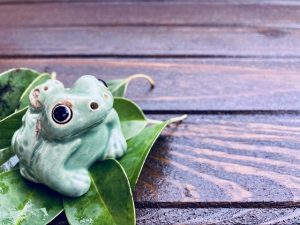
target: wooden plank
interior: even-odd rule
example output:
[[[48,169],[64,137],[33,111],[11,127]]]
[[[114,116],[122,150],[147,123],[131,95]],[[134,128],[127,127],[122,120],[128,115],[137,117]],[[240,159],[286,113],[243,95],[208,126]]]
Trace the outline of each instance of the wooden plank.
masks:
[[[300,159],[299,155],[300,145],[300,120],[298,115],[202,115],[194,116],[190,115],[186,121],[178,126],[174,124],[164,132],[163,136],[159,139],[150,155],[144,168],[135,191],[135,200],[142,207],[186,208],[197,207],[222,207],[226,206],[245,207],[269,207],[273,205],[285,207],[300,204]],[[159,118],[170,118],[169,114]]]
[[[63,56],[67,55],[74,56],[169,56],[193,56],[201,57],[205,56],[248,57],[299,57],[300,51],[300,34],[298,29],[284,29],[240,27],[202,27],[192,26],[188,27],[160,26],[105,26],[103,27],[52,27],[44,28],[40,27],[16,28],[2,28],[0,32],[0,54],[2,57],[13,56],[31,56],[35,55],[42,56]]]
[[[278,4],[278,1],[263,3],[260,1],[239,1],[238,3],[235,1],[221,1],[217,2],[201,1],[202,2],[190,1],[179,2],[177,1],[166,1],[160,2],[156,1],[146,2],[129,1],[121,2],[61,2],[56,3],[48,2],[41,4],[11,4],[1,5],[0,26],[76,26],[123,25],[183,25],[187,26],[191,25],[196,26],[247,26],[299,28],[300,18],[300,4],[295,2],[288,4]]]
[[[104,79],[115,79],[138,73],[144,73],[152,76],[156,82],[156,88],[153,90],[149,90],[149,85],[144,80],[137,80],[132,82],[128,91],[128,96],[136,101],[146,110],[162,110],[166,111],[175,110],[185,111],[238,110],[299,110],[300,102],[300,60],[259,60],[237,59],[144,59],[122,59],[118,58],[102,59],[62,58],[36,59],[31,58],[27,59],[0,59],[0,72],[15,67],[27,67],[35,69],[39,71],[56,71],[58,75],[58,79],[63,80],[68,87],[80,76],[86,74],[92,74]]]
[[[283,224],[287,225],[300,223],[300,208],[279,209],[281,208],[259,209],[250,209],[220,208],[222,209],[208,208],[204,209],[200,209],[137,209],[137,224],[145,225],[162,224],[188,224],[192,225],[205,224],[224,225],[225,224],[229,225],[236,224]]]
[[[5,4],[12,4],[16,3],[21,4],[29,4],[33,3],[36,4],[41,3],[41,4],[53,2],[54,3],[61,3],[68,2],[66,3],[79,2],[91,2],[95,3],[98,2],[106,4],[109,3],[113,3],[111,2],[118,4],[126,2],[126,3],[131,4],[144,2],[142,3],[160,3],[161,1],[159,0],[0,0],[0,3]],[[299,5],[299,1],[297,0],[246,0],[248,1],[240,0],[201,0],[201,2],[197,0],[187,0],[183,2],[190,3],[211,4],[215,5],[218,4],[236,4],[243,5],[256,4],[260,3],[260,5],[266,4],[285,5]],[[169,0],[167,1],[163,1],[165,3],[175,4],[177,3],[182,4],[182,0]]]
[[[233,224],[278,224],[287,225],[300,223],[300,212],[299,208],[292,207],[287,209],[288,208],[250,209],[224,208],[205,208],[207,209],[199,208],[178,209],[162,208],[163,209],[149,208],[143,209],[138,208],[136,212],[137,214],[137,225],[170,224],[188,224],[192,225],[205,224],[226,225]],[[48,225],[68,225],[65,215],[63,213]]]
[[[300,222],[299,199],[299,161],[298,156],[300,130],[299,125],[300,121],[298,116],[282,115],[276,116],[254,115],[244,115],[238,116],[222,115],[218,116],[208,115],[206,116],[190,116],[187,121],[180,125],[168,128],[151,153],[137,188],[135,196],[137,207],[137,224],[250,224],[296,224]],[[52,223],[55,224],[67,224],[63,214]],[[197,159],[197,164],[190,161],[191,157]],[[260,204],[252,201],[259,200]],[[205,203],[199,206],[200,202]],[[166,203],[170,204],[166,208]]]

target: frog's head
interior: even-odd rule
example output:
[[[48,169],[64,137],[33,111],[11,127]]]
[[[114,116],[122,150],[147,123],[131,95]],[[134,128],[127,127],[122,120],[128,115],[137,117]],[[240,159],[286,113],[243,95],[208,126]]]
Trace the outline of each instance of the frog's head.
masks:
[[[40,122],[41,128],[41,134],[48,139],[57,139],[62,140],[67,139],[94,126],[99,124],[104,120],[111,110],[113,106],[113,97],[111,93],[108,89],[105,83],[90,75],[85,75],[78,79],[71,88],[64,88],[63,84],[56,80],[49,80],[32,91],[30,95],[30,101],[32,110],[41,113],[41,118]]]

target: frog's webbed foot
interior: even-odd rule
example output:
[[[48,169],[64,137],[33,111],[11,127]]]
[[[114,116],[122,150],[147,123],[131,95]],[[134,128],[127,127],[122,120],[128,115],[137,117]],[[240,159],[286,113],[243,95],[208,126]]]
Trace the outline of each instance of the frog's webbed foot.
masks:
[[[109,140],[107,153],[106,154],[105,159],[110,158],[115,158],[113,159],[119,158],[125,154],[126,153],[127,145],[126,141],[120,129],[113,129]]]
[[[80,196],[84,194],[89,190],[91,183],[91,179],[87,170],[86,169],[82,169],[78,170],[70,171],[68,177],[65,178],[68,179],[68,182],[66,182],[69,186],[66,191],[65,195],[72,196],[76,196],[74,197]]]
[[[75,169],[73,170],[69,170],[61,171],[56,180],[51,182],[52,183],[48,185],[51,187],[55,190],[62,194],[66,196],[72,197],[76,197],[80,196],[84,194],[88,191],[90,187],[91,181],[88,171],[85,169]]]

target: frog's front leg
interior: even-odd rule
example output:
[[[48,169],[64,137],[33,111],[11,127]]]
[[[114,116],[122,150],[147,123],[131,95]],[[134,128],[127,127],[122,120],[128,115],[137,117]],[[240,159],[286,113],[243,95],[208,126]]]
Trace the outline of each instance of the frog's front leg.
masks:
[[[89,190],[91,182],[91,180],[87,169],[83,168],[81,169],[67,169],[63,171],[61,171],[57,178],[54,179],[56,180],[52,180],[52,185],[48,185],[53,188],[53,189],[66,196],[72,197],[76,197],[80,196],[84,194]]]
[[[43,172],[41,179],[44,181],[42,182],[46,184],[50,187],[63,195],[73,197],[80,196],[87,192],[89,189],[91,181],[87,168],[78,168],[77,165],[70,165],[66,166],[66,163],[71,156],[80,146],[81,141],[79,138],[68,143],[49,143],[47,154],[45,154],[45,151],[43,156],[44,166],[42,165],[39,166]],[[45,146],[44,150],[46,150]]]
[[[111,130],[111,131],[107,147],[107,151],[105,156],[104,159],[110,158],[114,158],[114,159],[122,157],[126,152],[127,148],[127,144],[121,129],[120,121],[117,112],[113,109],[109,116],[110,117],[107,124],[109,130],[110,128]]]

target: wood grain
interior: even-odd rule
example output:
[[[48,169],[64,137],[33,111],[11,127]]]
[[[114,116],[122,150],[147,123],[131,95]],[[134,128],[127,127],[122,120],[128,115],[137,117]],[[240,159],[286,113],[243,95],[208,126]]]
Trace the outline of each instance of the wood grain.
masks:
[[[167,1],[153,0],[121,0],[123,1],[117,0],[50,0],[0,0],[0,3],[5,4],[15,4],[13,3],[22,4],[29,4],[34,3],[32,4],[43,3],[41,4],[53,2],[54,3],[64,3],[81,2],[81,3],[85,2],[89,2],[96,3],[98,2],[106,4],[109,3],[121,4],[124,3],[133,4],[137,4],[142,2],[147,3],[154,3],[161,2],[173,4],[179,3],[182,4],[182,0],[171,0]],[[260,5],[266,4],[285,5],[292,5],[290,4],[296,5],[300,3],[296,0],[291,0],[287,1],[283,0],[275,0],[277,1],[269,0],[246,0],[248,1],[240,0],[216,0],[218,1],[204,0],[199,1],[197,0],[186,0],[185,2],[191,3],[206,4],[214,4],[212,5],[221,4],[237,4],[241,5],[256,4],[260,3]]]
[[[143,73],[148,74],[154,78],[156,82],[156,88],[153,90],[149,90],[149,85],[144,80],[137,80],[132,82],[129,89],[128,96],[136,101],[146,110],[184,111],[190,112],[218,110],[222,111],[231,110],[300,110],[300,60],[261,60],[239,59],[130,59],[109,58],[111,59],[86,59],[80,58],[36,59],[31,58],[27,59],[0,59],[0,72],[15,67],[27,67],[35,69],[39,71],[56,71],[59,79],[63,80],[68,87],[80,76],[84,74],[92,74],[103,79],[115,79],[129,76],[130,74]]]
[[[156,87],[152,92],[145,81],[137,80],[130,84],[128,96],[141,105],[151,118],[167,119],[173,116],[165,113],[185,112],[190,115],[183,124],[169,126],[155,145],[143,170],[134,195],[137,208],[137,224],[300,224],[300,140],[300,75],[300,31],[300,4],[296,1],[243,1],[239,0],[201,1],[106,1],[32,0],[0,0],[0,71],[15,67],[28,67],[42,71],[55,71],[68,87],[82,74],[93,74],[104,79],[115,79],[138,73],[150,74],[156,81]],[[62,213],[52,224],[67,225],[66,218]]]
[[[155,146],[145,166],[136,189],[135,196],[136,201],[142,206],[147,207],[203,207],[231,205],[240,206],[266,206],[277,205],[285,206],[293,203],[300,204],[300,159],[299,155],[300,143],[300,123],[299,116],[285,115],[199,115],[197,116],[189,116],[188,120],[178,126],[173,125],[166,130]],[[166,114],[163,118],[169,118]]]
[[[155,25],[178,26],[215,26],[219,27],[226,26],[250,26],[286,28],[299,28],[300,18],[300,4],[293,2],[287,5],[276,2],[248,1],[239,1],[239,5],[236,1],[219,1],[212,4],[208,1],[203,1],[199,2],[193,1],[160,1],[143,2],[133,1],[111,2],[69,2],[45,2],[41,4],[8,4],[10,1],[4,0],[7,4],[1,5],[0,26],[4,27],[21,26],[90,26],[100,26],[109,25],[113,26],[134,25]]]
[[[283,225],[298,224],[300,223],[300,212],[299,208],[279,209],[281,208],[261,209],[247,209],[225,208],[208,208],[204,209],[202,208],[200,209],[137,209],[137,224],[145,225],[160,224],[172,224],[176,225],[183,224],[195,225],[204,224],[225,225],[232,224],[279,224]]]
[[[192,225],[207,224],[223,225],[232,224],[278,224],[287,225],[300,223],[300,212],[299,208],[292,207],[287,209],[285,208],[254,209],[220,208],[192,208],[194,209],[189,208],[185,209],[163,208],[158,209],[154,208],[147,208],[137,209],[137,225],[172,224],[176,225],[183,224],[188,224]],[[65,215],[63,213],[48,225],[68,225]]]
[[[0,53],[1,57],[14,56],[120,56],[182,56],[205,57],[209,56],[220,57],[299,57],[300,47],[300,34],[298,29],[285,29],[238,27],[203,27],[187,26],[183,27],[177,26],[104,26],[100,27],[34,27],[2,28],[0,34]]]

